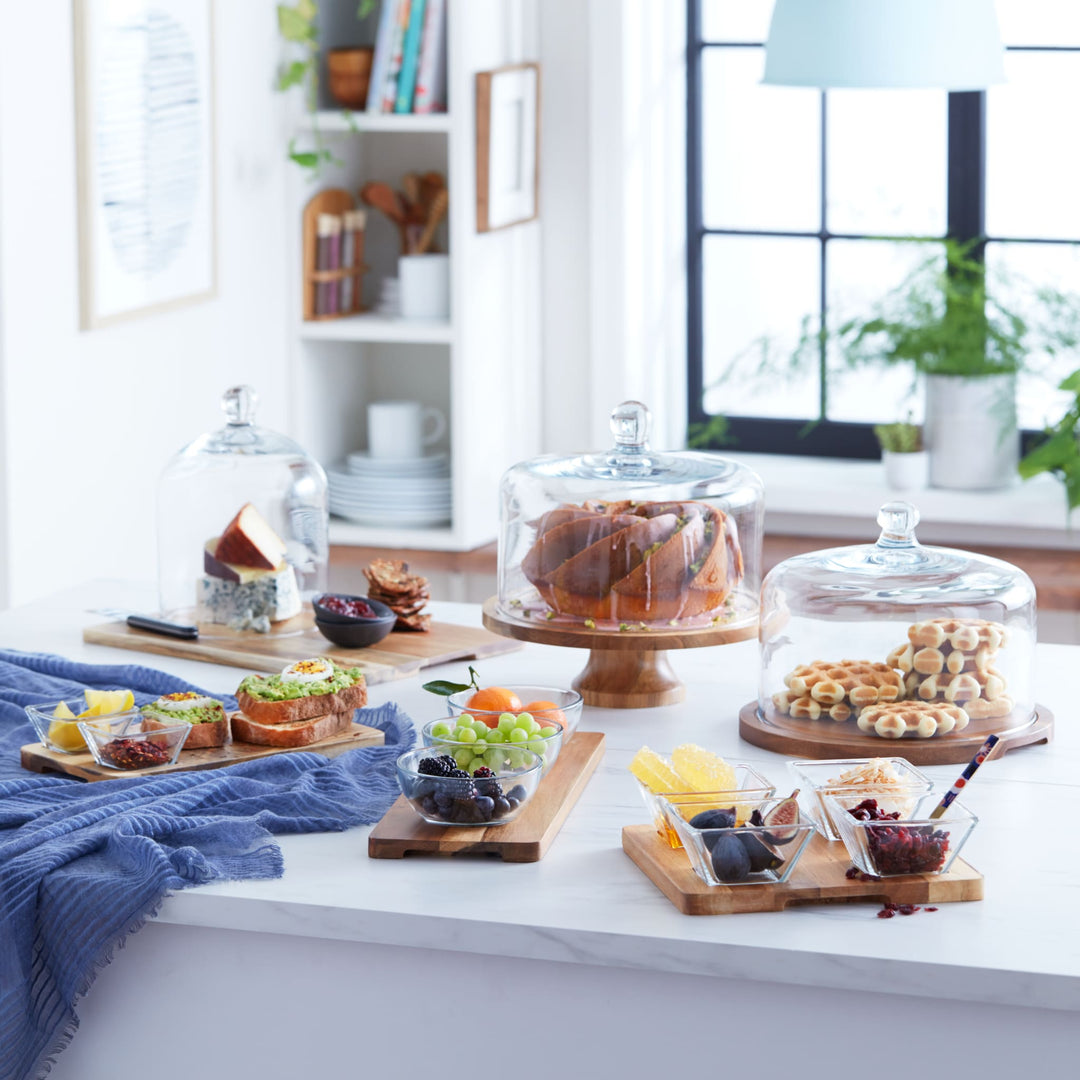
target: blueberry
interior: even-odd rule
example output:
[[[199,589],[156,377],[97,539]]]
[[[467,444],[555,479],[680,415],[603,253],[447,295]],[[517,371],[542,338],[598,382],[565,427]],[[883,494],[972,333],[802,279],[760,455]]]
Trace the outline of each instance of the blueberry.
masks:
[[[491,820],[494,810],[495,804],[495,800],[486,796],[479,796],[476,801],[476,809],[482,820],[487,821]]]
[[[516,799],[519,803],[525,800],[527,796],[526,791],[523,785],[517,784],[506,793],[507,797],[512,800]]]
[[[494,814],[497,816],[502,816],[509,812],[512,808],[510,801],[504,796],[494,799]]]

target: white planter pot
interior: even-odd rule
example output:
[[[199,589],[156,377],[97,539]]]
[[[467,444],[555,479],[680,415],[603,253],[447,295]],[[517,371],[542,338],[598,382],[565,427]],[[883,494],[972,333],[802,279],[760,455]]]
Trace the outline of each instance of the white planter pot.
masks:
[[[1015,378],[1011,375],[976,377],[932,375],[926,377],[926,412],[923,430],[924,445],[930,454],[929,480],[932,487],[967,490],[995,489],[1008,486],[1016,481],[1020,447],[1015,405]]]
[[[887,486],[895,490],[916,490],[926,488],[928,479],[929,453],[924,451],[906,453],[883,451],[882,458]]]

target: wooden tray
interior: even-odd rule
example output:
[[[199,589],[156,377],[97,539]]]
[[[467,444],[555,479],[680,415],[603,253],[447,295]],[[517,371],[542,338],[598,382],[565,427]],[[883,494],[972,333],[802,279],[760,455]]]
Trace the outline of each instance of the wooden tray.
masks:
[[[519,817],[506,824],[491,827],[441,826],[426,823],[401,795],[369,836],[368,855],[372,858],[401,858],[408,854],[473,854],[496,855],[508,862],[534,862],[543,857],[603,756],[604,734],[578,731],[564,746],[558,758]]]
[[[983,876],[958,857],[946,875],[917,875],[866,881],[846,879],[845,873],[852,863],[842,842],[828,842],[820,833],[811,840],[787,883],[723,886],[708,886],[694,871],[684,850],[672,849],[658,834],[653,824],[623,827],[622,834],[623,850],[683,914],[702,915],[779,911],[792,904],[870,902],[924,905],[983,899]]]
[[[329,642],[315,627],[312,615],[302,615],[283,623],[277,630],[265,635],[250,631],[232,631],[221,625],[206,626],[206,635],[192,642],[130,628],[125,622],[111,622],[84,628],[83,640],[88,643],[275,673],[290,663],[314,656],[326,656],[341,666],[361,668],[369,685],[412,676],[422,668],[456,660],[472,660],[515,651],[523,646],[481,629],[434,621],[428,633],[394,632],[373,647],[346,650]]]
[[[771,723],[760,717],[757,701],[744,705],[739,714],[739,734],[742,739],[758,747],[797,758],[824,759],[866,758],[873,752],[896,753],[915,765],[967,764],[992,732],[997,733],[1010,722],[1009,718],[972,721],[962,733],[927,739],[902,738],[897,740],[872,738],[859,731],[852,722],[845,723],[805,721],[803,730],[797,731]],[[1049,742],[1053,732],[1054,719],[1050,709],[1036,704],[1034,719],[1027,725],[1001,734],[993,752],[996,758],[1015,748]]]
[[[97,765],[89,751],[68,754],[50,750],[38,743],[22,746],[20,755],[22,767],[40,773],[63,774],[88,781],[111,780],[127,777],[211,769],[283,753],[309,751],[333,758],[349,750],[365,746],[383,745],[384,733],[380,730],[353,722],[350,730],[306,747],[289,748],[264,746],[233,741],[222,747],[182,750],[175,764],[128,771]]]

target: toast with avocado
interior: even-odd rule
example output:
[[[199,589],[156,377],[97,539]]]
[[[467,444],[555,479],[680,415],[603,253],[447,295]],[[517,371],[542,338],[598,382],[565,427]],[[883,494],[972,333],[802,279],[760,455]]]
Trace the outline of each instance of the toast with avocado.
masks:
[[[181,692],[164,695],[147,705],[141,707],[143,730],[154,730],[184,722],[190,724],[192,728],[183,745],[183,750],[223,746],[229,738],[229,723],[223,704],[220,700],[192,692]]]
[[[367,703],[366,681],[360,668],[344,669],[323,657],[305,660],[289,665],[279,674],[265,676],[249,675],[241,682],[236,695],[241,712],[251,720],[263,725],[288,724],[334,714],[349,713]]]

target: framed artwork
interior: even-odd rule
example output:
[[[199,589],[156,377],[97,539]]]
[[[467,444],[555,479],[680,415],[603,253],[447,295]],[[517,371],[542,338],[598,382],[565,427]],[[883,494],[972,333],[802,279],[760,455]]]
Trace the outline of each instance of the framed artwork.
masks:
[[[476,152],[477,232],[486,232],[538,218],[539,145],[539,92],[540,68],[538,63],[522,63],[476,74]]]
[[[212,0],[75,0],[75,81],[78,176],[81,328],[92,329],[134,316],[209,299],[216,291]]]

